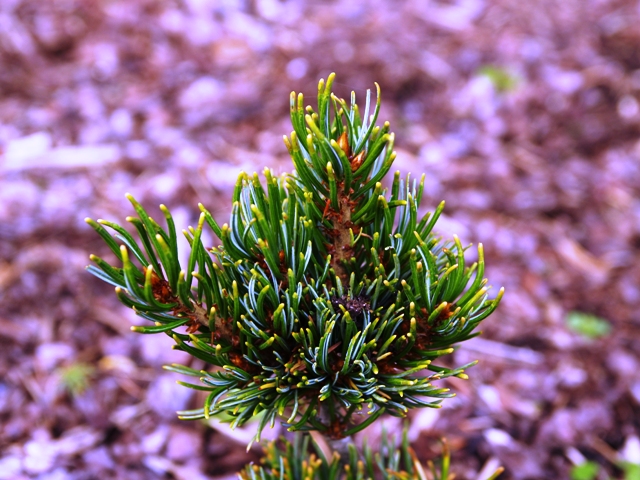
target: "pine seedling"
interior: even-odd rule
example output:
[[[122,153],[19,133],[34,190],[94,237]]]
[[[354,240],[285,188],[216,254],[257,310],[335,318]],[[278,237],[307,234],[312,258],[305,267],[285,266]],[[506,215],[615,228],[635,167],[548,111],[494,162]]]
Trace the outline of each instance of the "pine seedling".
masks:
[[[115,222],[86,219],[116,255],[116,265],[93,255],[88,271],[114,286],[119,299],[152,325],[131,327],[142,334],[169,334],[177,348],[206,363],[203,371],[173,364],[164,368],[193,377],[195,382],[181,384],[208,394],[201,409],[179,412],[182,419],[200,419],[223,413],[233,428],[259,416],[258,438],[263,428],[280,420],[289,431],[316,431],[334,440],[350,436],[376,421],[384,413],[403,418],[411,408],[436,407],[452,393],[436,381],[451,376],[466,378],[465,369],[474,364],[451,368],[437,364],[437,359],[453,352],[453,345],[477,335],[477,325],[496,309],[504,290],[489,299],[482,245],[478,246],[478,261],[469,265],[460,239],[444,240],[432,232],[445,204],[419,217],[425,177],[417,181],[396,172],[386,188],[383,184],[395,161],[394,138],[388,123],[376,125],[380,109],[380,88],[373,103],[368,91],[363,113],[352,95],[349,103],[331,93],[334,74],[319,82],[316,108],[304,105],[304,95],[291,93],[290,110],[293,131],[283,139],[293,161],[294,173],[277,176],[267,167],[262,176],[240,173],[233,193],[230,220],[221,226],[202,204],[198,225],[183,231],[191,247],[187,264],[180,265],[176,227],[167,207],[160,205],[163,222],[158,222],[129,194],[136,216],[127,218],[137,232],[137,238]],[[203,229],[209,229],[221,243],[214,248],[203,245]]]

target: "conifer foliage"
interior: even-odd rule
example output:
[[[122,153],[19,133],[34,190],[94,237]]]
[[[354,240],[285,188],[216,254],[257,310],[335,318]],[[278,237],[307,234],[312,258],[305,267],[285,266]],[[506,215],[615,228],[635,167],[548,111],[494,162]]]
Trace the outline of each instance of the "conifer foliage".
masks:
[[[368,91],[363,112],[352,95],[349,103],[331,93],[334,74],[319,82],[316,109],[304,105],[303,95],[292,93],[290,103],[293,132],[283,138],[296,170],[278,177],[267,167],[261,176],[241,173],[235,186],[229,222],[220,226],[203,205],[197,226],[183,231],[191,247],[188,264],[180,266],[175,225],[167,207],[160,205],[164,222],[156,222],[134,198],[128,195],[137,216],[127,218],[137,233],[137,238],[115,222],[86,219],[118,258],[115,266],[94,255],[88,271],[116,287],[118,299],[152,324],[132,330],[147,334],[162,333],[172,336],[176,347],[205,362],[203,371],[173,364],[166,368],[195,378],[184,386],[209,392],[201,409],[179,412],[182,419],[199,419],[222,413],[237,427],[260,414],[260,430],[281,420],[290,431],[318,431],[331,438],[342,438],[363,429],[385,412],[400,417],[415,407],[435,407],[452,393],[434,383],[448,376],[465,377],[464,368],[447,368],[432,362],[453,351],[452,345],[475,336],[477,325],[497,308],[503,289],[491,300],[487,293],[482,245],[478,245],[478,261],[469,265],[460,239],[443,240],[432,232],[445,204],[419,218],[424,182],[396,175],[384,183],[396,156],[388,122],[376,126],[380,107],[380,88],[374,104]],[[221,243],[216,248],[203,244],[202,231],[208,227]]]
[[[291,441],[282,440],[280,446],[275,442],[269,442],[265,447],[265,453],[259,465],[253,464],[247,465],[239,475],[241,480],[361,480],[378,478],[382,480],[454,480],[454,474],[450,474],[450,453],[445,441],[437,467],[431,460],[426,468],[422,465],[409,444],[405,427],[400,445],[396,445],[395,439],[384,433],[377,453],[365,442],[360,453],[352,443],[348,447],[347,460],[343,461],[338,453],[334,452],[328,460],[316,444],[316,453],[310,453],[309,437],[298,434],[294,435]],[[504,470],[500,467],[485,480],[495,480]]]

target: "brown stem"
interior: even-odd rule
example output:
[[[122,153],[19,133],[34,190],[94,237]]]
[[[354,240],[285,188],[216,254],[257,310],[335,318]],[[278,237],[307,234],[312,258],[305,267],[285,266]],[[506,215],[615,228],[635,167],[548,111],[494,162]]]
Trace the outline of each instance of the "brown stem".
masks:
[[[348,272],[344,266],[344,262],[349,260],[353,252],[351,244],[351,229],[352,225],[351,218],[352,213],[351,208],[351,202],[348,195],[339,196],[340,208],[334,226],[337,233],[335,238],[334,251],[331,262],[333,268],[336,274],[344,283],[348,282]]]
[[[193,317],[192,318],[200,324],[204,326],[209,326],[209,319],[208,314],[205,308],[195,303],[191,305],[194,307]],[[216,321],[216,326],[220,322]]]

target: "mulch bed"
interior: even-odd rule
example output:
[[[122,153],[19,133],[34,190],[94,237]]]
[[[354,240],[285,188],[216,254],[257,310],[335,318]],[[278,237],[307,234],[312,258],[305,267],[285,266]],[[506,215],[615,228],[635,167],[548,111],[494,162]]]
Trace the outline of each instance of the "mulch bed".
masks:
[[[237,172],[271,167],[280,172],[291,168],[281,137],[288,132],[288,92],[304,90],[312,103],[317,79],[337,71],[336,92],[343,97],[382,84],[383,120],[389,119],[396,134],[399,170],[427,174],[426,206],[447,200],[441,233],[484,244],[490,284],[507,288],[502,306],[485,324],[483,336],[456,350],[452,363],[481,359],[468,380],[446,382],[459,394],[440,410],[412,413],[409,432],[420,459],[434,458],[445,435],[452,450],[455,478],[473,478],[484,466],[505,465],[504,479],[568,478],[572,464],[592,459],[614,478],[622,478],[617,465],[621,459],[640,463],[640,316],[640,11],[632,0],[585,1],[400,1],[344,2],[148,0],[50,1],[14,0],[0,4],[0,351],[0,478],[85,479],[232,478],[242,465],[258,458],[257,450],[246,454],[243,433],[175,420],[175,410],[195,406],[203,399],[178,386],[162,364],[190,361],[170,348],[169,338],[131,334],[128,327],[141,321],[119,304],[109,287],[83,272],[90,253],[109,255],[105,246],[83,220],[85,216],[120,221],[133,212],[123,195],[129,191],[152,211],[160,202],[170,207],[180,227],[196,223],[200,201],[224,222]],[[603,334],[590,338],[569,327],[574,312],[593,315]],[[387,429],[400,429],[401,423],[388,420]]]

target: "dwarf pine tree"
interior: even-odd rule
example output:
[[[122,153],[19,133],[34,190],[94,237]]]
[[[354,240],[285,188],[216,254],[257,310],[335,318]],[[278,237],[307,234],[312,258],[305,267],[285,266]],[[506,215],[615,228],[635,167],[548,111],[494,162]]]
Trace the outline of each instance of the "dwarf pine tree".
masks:
[[[403,418],[412,408],[437,406],[453,393],[437,384],[440,379],[452,376],[465,378],[466,365],[454,369],[436,364],[439,357],[452,353],[453,345],[475,336],[478,324],[495,310],[504,290],[491,300],[487,293],[482,245],[478,245],[478,261],[468,264],[460,239],[444,240],[432,232],[444,206],[444,201],[431,212],[419,217],[424,183],[396,173],[385,183],[396,156],[388,122],[376,126],[380,107],[380,88],[374,104],[368,91],[363,113],[352,95],[349,103],[331,93],[334,74],[319,82],[316,109],[304,105],[303,95],[291,93],[290,110],[293,131],[283,139],[294,165],[294,172],[277,176],[267,167],[261,176],[240,173],[233,194],[229,223],[219,225],[203,204],[197,226],[182,230],[192,248],[186,266],[179,263],[177,232],[168,208],[159,206],[165,221],[157,223],[133,197],[128,195],[137,216],[127,218],[137,233],[137,239],[119,224],[104,220],[86,220],[108,244],[117,259],[116,266],[92,254],[88,271],[114,286],[119,300],[152,324],[131,329],[146,334],[163,333],[173,337],[175,347],[206,363],[203,371],[173,364],[164,368],[194,377],[196,382],[182,385],[209,393],[201,409],[179,412],[181,419],[200,419],[223,413],[233,428],[259,417],[259,432],[279,420],[290,431],[316,431],[333,440],[348,437],[376,421],[384,413]],[[203,244],[202,233],[207,227],[221,243],[214,247]]]

